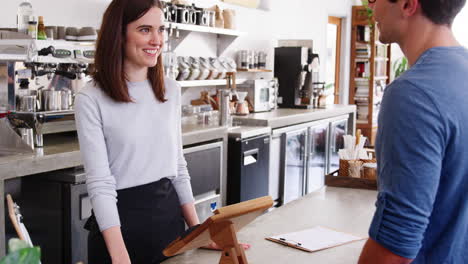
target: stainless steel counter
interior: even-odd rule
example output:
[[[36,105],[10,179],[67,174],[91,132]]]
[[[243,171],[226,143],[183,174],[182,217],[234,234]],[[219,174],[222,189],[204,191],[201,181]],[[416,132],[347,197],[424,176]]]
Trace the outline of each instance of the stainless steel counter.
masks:
[[[238,233],[238,238],[240,242],[251,244],[251,249],[247,250],[246,255],[249,263],[270,263],[274,264],[291,263],[299,264],[312,263],[342,264],[357,263],[362,248],[366,240],[355,242],[313,253],[309,253],[264,240],[269,236],[304,230],[319,225],[340,231],[364,237],[368,237],[368,229],[375,209],[374,205],[377,195],[376,191],[328,187],[324,187],[320,190],[310,194],[298,200],[294,201],[261,216]],[[218,263],[221,252],[199,249],[187,252],[163,262],[163,264],[181,264]]]
[[[240,126],[236,127],[232,127],[228,129],[228,137],[231,138],[237,138],[242,139],[249,138],[261,135],[270,134],[271,134],[271,129],[270,127],[246,126]]]
[[[56,170],[78,166],[82,165],[77,137],[73,134],[62,134],[46,135],[44,147],[35,149],[34,154],[26,154],[0,157],[0,180],[2,180]],[[185,127],[183,131],[183,144],[188,145],[216,139],[223,139],[226,135],[227,127]]]
[[[4,181],[10,179],[51,171],[74,167],[82,165],[82,162],[80,154],[78,140],[75,133],[69,133],[65,134],[60,134],[46,135],[44,139],[44,148],[36,148],[33,154],[26,154],[6,156],[0,156],[0,257],[4,256],[5,248],[5,244],[3,239],[5,236],[5,227],[4,200],[5,196],[4,191]],[[183,130],[183,144],[187,145],[219,139],[224,140],[227,136],[227,127],[185,127]]]
[[[234,117],[233,121],[236,125],[249,126],[268,126],[274,129],[287,126],[313,121],[340,116],[341,115],[354,114],[356,110],[356,105],[332,105],[324,109],[286,109],[282,108],[274,110],[270,112],[256,113],[250,114],[246,116],[238,116]]]

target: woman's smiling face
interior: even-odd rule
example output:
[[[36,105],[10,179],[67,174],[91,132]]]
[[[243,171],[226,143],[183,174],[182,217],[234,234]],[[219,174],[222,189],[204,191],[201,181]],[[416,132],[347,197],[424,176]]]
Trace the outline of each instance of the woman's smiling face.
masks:
[[[140,18],[128,24],[126,32],[125,59],[126,68],[130,70],[138,70],[145,67],[148,68],[153,67],[157,64],[157,60],[162,51],[164,43],[164,33],[165,29],[164,22],[164,15],[160,8],[156,7],[153,7],[145,14]]]

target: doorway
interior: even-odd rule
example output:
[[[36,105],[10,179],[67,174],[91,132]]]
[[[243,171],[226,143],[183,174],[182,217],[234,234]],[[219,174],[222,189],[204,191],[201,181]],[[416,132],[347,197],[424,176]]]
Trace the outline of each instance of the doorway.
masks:
[[[330,16],[328,17],[327,32],[327,41],[326,74],[326,80],[327,88],[330,87],[334,92],[334,103],[338,105],[340,98],[339,99],[340,91],[340,76],[341,44],[342,18]]]

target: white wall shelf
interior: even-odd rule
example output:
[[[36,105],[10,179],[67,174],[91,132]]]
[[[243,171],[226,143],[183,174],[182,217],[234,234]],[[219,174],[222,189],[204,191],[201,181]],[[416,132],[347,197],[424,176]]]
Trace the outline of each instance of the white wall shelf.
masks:
[[[188,24],[177,23],[169,22],[165,22],[166,27],[186,31],[196,32],[209,33],[221,35],[233,36],[237,37],[245,34],[246,33],[240,31],[221,28],[213,27],[203,26]]]
[[[178,82],[181,86],[182,87],[194,87],[211,86],[226,85],[226,81],[225,79],[222,79],[218,80],[202,80],[182,81],[178,81]],[[236,79],[236,84],[243,84],[246,80],[247,79]]]

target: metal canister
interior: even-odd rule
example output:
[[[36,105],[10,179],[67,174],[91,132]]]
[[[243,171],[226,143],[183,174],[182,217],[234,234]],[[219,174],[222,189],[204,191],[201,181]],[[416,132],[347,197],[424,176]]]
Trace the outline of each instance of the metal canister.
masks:
[[[34,95],[25,95],[21,97],[20,100],[19,110],[23,112],[35,112],[37,109],[37,97]]]
[[[72,91],[68,89],[65,89],[61,91],[61,110],[67,110],[71,109],[72,105]]]
[[[57,91],[49,89],[42,91],[43,96],[43,109],[46,111],[56,111],[61,110],[61,91]]]
[[[220,125],[223,126],[230,126],[232,120],[230,114],[230,99],[231,91],[228,89],[220,89],[219,91],[218,89],[218,94],[220,102],[219,104],[220,118]]]

